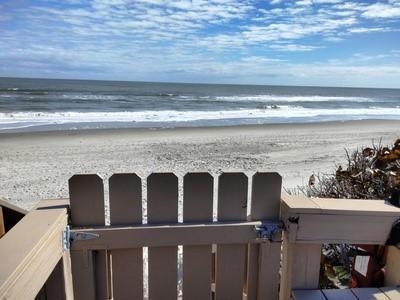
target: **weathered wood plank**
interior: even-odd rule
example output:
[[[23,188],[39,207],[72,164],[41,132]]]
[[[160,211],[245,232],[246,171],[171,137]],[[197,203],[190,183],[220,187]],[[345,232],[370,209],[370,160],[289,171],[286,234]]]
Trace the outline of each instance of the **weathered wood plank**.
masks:
[[[246,251],[247,245],[239,244],[233,244],[229,245],[217,245],[216,262],[216,280],[215,284],[216,288],[215,299],[229,299],[234,300],[243,298],[243,292],[245,276],[245,267]],[[218,221],[242,221],[246,220],[247,201],[248,193],[248,179],[246,175],[242,173],[224,173],[219,176],[218,199]]]
[[[284,233],[282,252],[282,270],[280,288],[280,293],[279,300],[289,300],[292,289],[314,289],[318,288],[319,282],[319,277],[321,253],[322,244],[298,244],[290,242],[288,235]]]
[[[62,233],[67,224],[67,206],[65,201],[52,201],[52,203],[44,202],[46,205],[30,212],[0,240],[0,257],[6,258],[0,265],[0,299],[34,299],[60,260],[63,254],[62,243]]]
[[[334,215],[318,215],[308,214],[306,215],[302,215],[299,219],[299,226],[296,235],[296,242],[301,243],[307,242],[318,243],[328,242],[331,243],[346,243],[369,244],[385,244],[391,229],[393,223],[396,217],[374,216],[360,216],[342,215],[338,214]],[[374,224],[373,228],[368,231],[364,228],[368,228],[369,224]]]
[[[385,285],[388,286],[396,286],[400,285],[400,249],[394,246],[389,246],[388,249],[386,264],[385,269]]]
[[[289,238],[291,242],[304,243],[322,243],[326,242],[333,243],[381,244],[385,243],[393,223],[400,215],[400,209],[384,202],[377,200],[321,199],[309,199],[302,197],[284,196],[282,200],[282,218],[285,223],[286,227],[290,227],[295,230],[289,230]],[[298,226],[290,226],[290,219],[298,219]],[[364,228],[373,222],[374,227],[367,231]]]
[[[247,284],[247,295],[248,299],[278,299],[280,258],[281,242],[272,242],[274,243],[248,244]],[[252,186],[250,220],[279,220],[282,177],[277,173],[257,173],[253,175]]]
[[[378,288],[383,292],[384,292],[387,297],[391,300],[399,300],[400,298],[400,287],[381,287],[383,288]]]
[[[380,290],[376,288],[357,288],[355,289],[351,289],[351,290],[356,297],[360,300],[389,300],[389,298]]]
[[[142,190],[141,179],[135,174],[115,174],[109,178],[110,221],[111,225],[142,224]],[[124,299],[139,299],[143,298],[143,250],[141,248],[114,250],[111,252],[112,260],[112,276],[113,296],[115,300]]]
[[[293,300],[326,300],[325,296],[323,294],[320,290],[296,290],[292,291],[292,296]]]
[[[90,175],[75,175],[69,179],[69,186],[71,213],[71,224],[73,227],[105,225],[104,200],[104,189],[102,179],[97,175],[88,174]],[[71,260],[73,277],[74,293],[75,299],[83,299],[87,300],[94,299],[107,299],[109,296],[107,277],[108,272],[105,263],[108,260],[103,256],[107,255],[106,251],[91,252],[77,251],[71,251]]]
[[[186,299],[202,300],[210,299],[211,295],[212,258],[212,246],[210,244],[201,246],[183,246],[183,297]],[[183,194],[183,222],[212,222],[213,216],[213,177],[207,173],[189,173],[184,176]]]
[[[178,221],[178,179],[173,173],[153,173],[147,178],[148,216],[148,223],[152,224],[173,223]],[[149,300],[168,299],[177,299],[177,246],[170,247],[148,247],[149,289]]]
[[[323,289],[322,292],[326,298],[328,300],[358,300],[356,296],[354,295],[350,289],[344,289],[340,290],[336,289]]]

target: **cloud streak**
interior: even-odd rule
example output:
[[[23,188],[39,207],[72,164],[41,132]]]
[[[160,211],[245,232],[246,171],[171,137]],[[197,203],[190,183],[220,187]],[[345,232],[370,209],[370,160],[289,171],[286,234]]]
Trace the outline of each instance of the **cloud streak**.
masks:
[[[272,1],[196,0],[134,0],[71,0],[65,1],[45,0],[13,2],[9,0],[0,5],[0,76],[48,76],[108,79],[187,81],[203,82],[209,80],[218,82],[278,83],[289,79],[289,83],[335,85],[338,80],[353,80],[360,85],[372,84],[396,86],[399,65],[398,56],[394,56],[400,45],[392,41],[400,40],[399,33],[400,2],[393,0],[370,2],[331,0]],[[369,50],[369,37],[374,38],[386,34],[387,46],[383,45],[379,53]],[[386,75],[375,76],[377,70],[387,71]],[[361,53],[370,60],[357,58],[355,53]],[[366,46],[359,50],[360,45]]]

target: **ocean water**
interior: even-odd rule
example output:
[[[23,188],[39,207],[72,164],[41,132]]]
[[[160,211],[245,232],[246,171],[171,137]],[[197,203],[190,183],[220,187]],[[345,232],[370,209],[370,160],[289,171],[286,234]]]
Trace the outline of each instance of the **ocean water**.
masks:
[[[393,119],[400,120],[400,89],[376,89],[278,86],[232,85],[165,83],[71,80],[28,79],[0,78],[0,132],[93,128],[160,127],[211,126],[247,124],[322,122],[326,121],[370,119]]]

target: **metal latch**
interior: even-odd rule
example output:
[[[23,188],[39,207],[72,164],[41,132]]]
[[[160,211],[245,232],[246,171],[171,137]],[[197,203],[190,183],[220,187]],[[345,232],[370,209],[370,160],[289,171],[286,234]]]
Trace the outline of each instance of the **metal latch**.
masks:
[[[100,234],[91,233],[79,232],[71,231],[70,226],[66,226],[65,230],[63,232],[63,246],[64,250],[70,249],[71,245],[71,242],[78,240],[88,240],[92,239],[99,238]]]
[[[259,234],[257,239],[264,241],[264,242],[269,241],[273,241],[273,237],[277,234],[280,233],[283,229],[283,223],[279,221],[277,222],[262,222],[262,224],[254,227],[255,231]]]

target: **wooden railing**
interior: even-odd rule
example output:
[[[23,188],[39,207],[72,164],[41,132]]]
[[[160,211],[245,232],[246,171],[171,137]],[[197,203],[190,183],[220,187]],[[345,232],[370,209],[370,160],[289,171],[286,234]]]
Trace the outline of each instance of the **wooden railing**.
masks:
[[[70,179],[70,200],[44,200],[0,240],[0,299],[131,299],[142,299],[144,295],[144,279],[148,278],[148,299],[178,299],[177,245],[183,245],[182,298],[187,299],[291,299],[293,289],[318,289],[321,252],[322,243],[384,244],[394,221],[400,217],[400,209],[379,200],[310,199],[305,197],[281,195],[281,177],[275,173],[257,173],[249,180],[243,173],[224,173],[215,180],[209,173],[189,173],[180,181],[173,173],[151,174],[144,183],[136,174],[114,174],[109,181],[110,224],[106,224],[103,180],[96,175],[77,175]],[[387,284],[393,286],[400,284],[400,269],[399,250],[392,247],[389,252],[386,274]],[[147,188],[147,224],[142,223],[143,199],[142,186]],[[183,189],[183,223],[178,222],[179,188]],[[217,221],[213,221],[213,198],[217,199]],[[280,222],[284,225],[283,235],[267,230],[277,229]],[[69,250],[63,237],[67,232],[72,238]],[[143,264],[148,259],[148,275],[144,271]],[[143,247],[148,247],[148,258],[143,256]],[[69,223],[70,231],[65,231]],[[218,191],[214,198],[214,190]]]
[[[0,299],[34,299],[46,284],[46,299],[73,299],[72,293],[71,276],[69,261],[69,252],[63,249],[63,232],[67,225],[68,215],[67,213],[68,201],[64,200],[49,200],[40,202],[38,206],[21,219],[17,224],[0,239]]]

